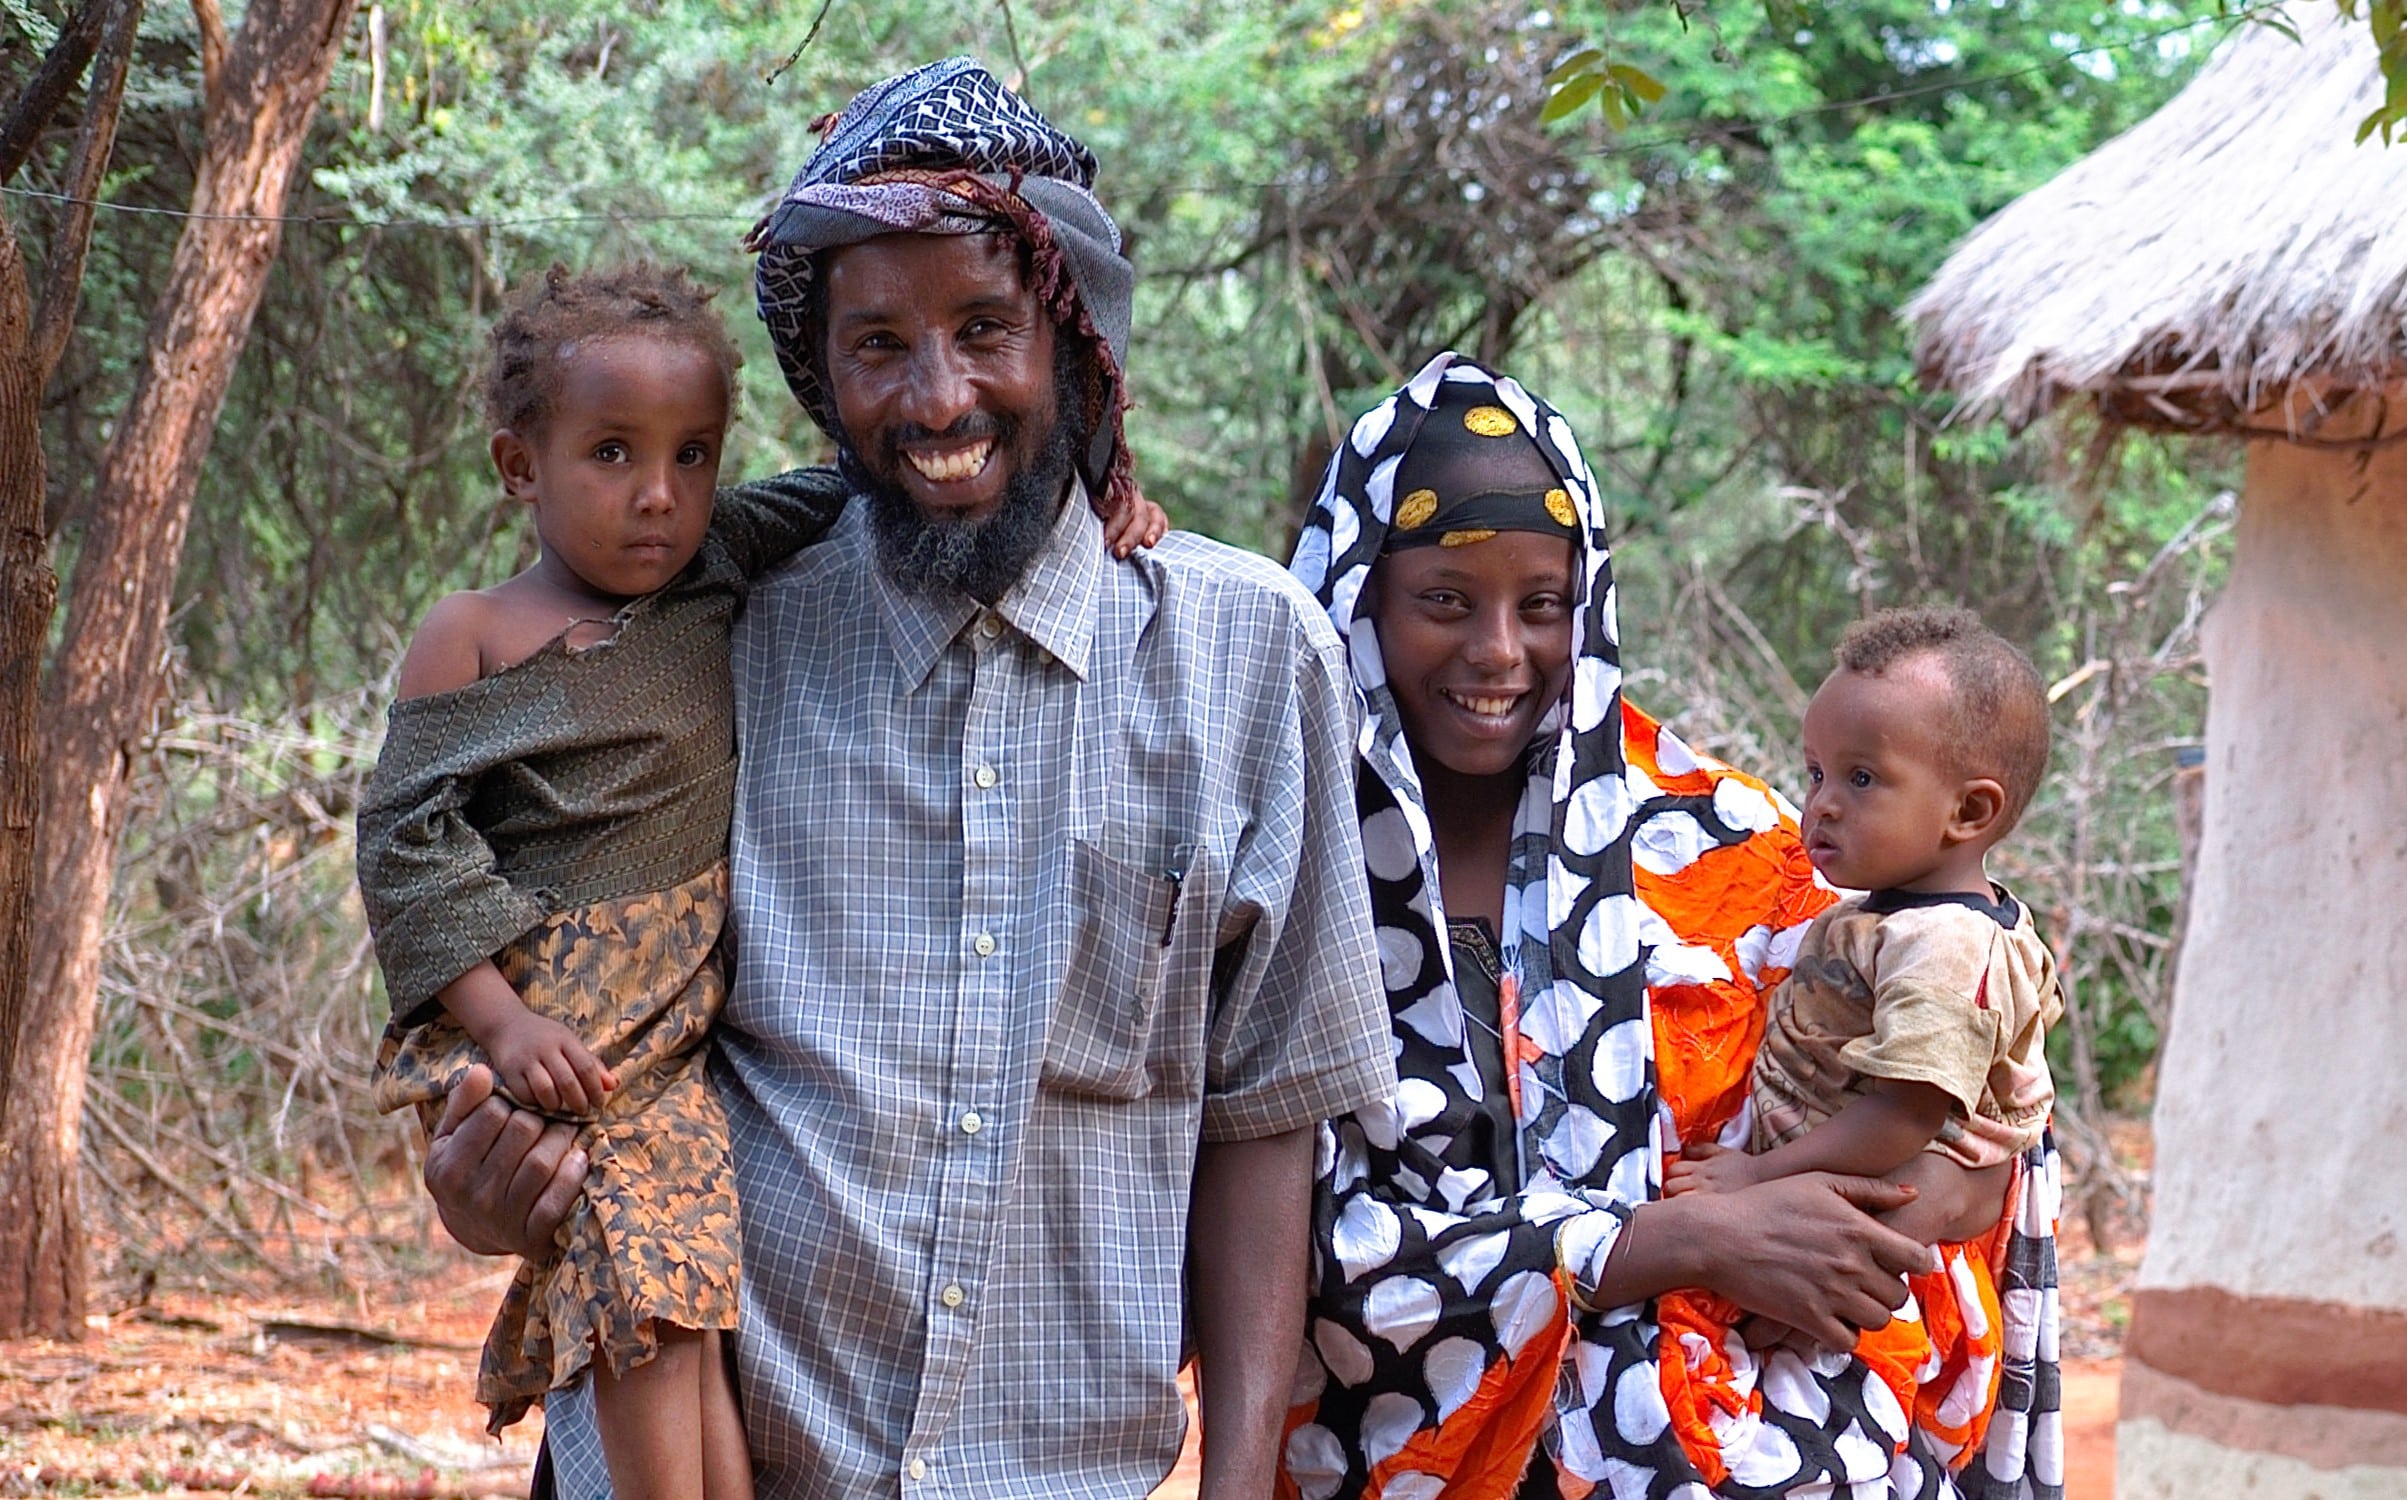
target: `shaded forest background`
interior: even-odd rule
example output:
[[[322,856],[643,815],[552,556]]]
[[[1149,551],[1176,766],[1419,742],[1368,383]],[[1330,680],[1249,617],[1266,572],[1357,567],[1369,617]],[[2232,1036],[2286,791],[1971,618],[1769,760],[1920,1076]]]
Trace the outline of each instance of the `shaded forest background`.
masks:
[[[300,1277],[342,1285],[409,1272],[426,1240],[411,1128],[368,1111],[366,1070],[385,1007],[351,878],[350,814],[377,741],[401,641],[441,593],[496,581],[531,559],[534,534],[491,482],[475,394],[485,323],[507,291],[554,261],[676,260],[717,286],[748,357],[726,473],[751,476],[823,457],[822,442],[783,390],[748,302],[739,237],[810,150],[809,121],[876,77],[948,52],[974,52],[1092,146],[1140,273],[1130,430],[1145,488],[1180,524],[1282,557],[1324,456],[1353,415],[1445,345],[1507,367],[1573,418],[1616,520],[1631,694],[1703,746],[1794,790],[1796,720],[1843,624],[1879,604],[1962,600],[2026,645],[2056,688],[2057,757],[2048,787],[1997,869],[2034,906],[2065,964],[2072,1015],[2056,1039],[2064,1137],[2100,1230],[2135,1189],[2098,1143],[2108,1114],[2144,1106],[2180,916],[2182,752],[2198,743],[2205,695],[2194,633],[2224,560],[2238,452],[2115,438],[2075,424],[2022,437],[1961,425],[1916,388],[1897,308],[1976,222],[2164,102],[2234,20],[2213,0],[1851,0],[1844,4],[1266,0],[827,4],[399,0],[356,8],[289,201],[281,247],[199,484],[170,621],[169,686],[139,741],[105,941],[83,1137],[84,1206],[110,1285]],[[207,6],[143,9],[72,335],[41,399],[45,532],[62,578],[93,531],[99,476],[195,186]],[[1542,126],[1548,70],[1597,39],[1665,89],[1618,132],[1591,110]],[[36,263],[70,222],[75,108],[55,118],[1,204]],[[0,0],[0,100],[22,89],[72,8],[53,0]]]

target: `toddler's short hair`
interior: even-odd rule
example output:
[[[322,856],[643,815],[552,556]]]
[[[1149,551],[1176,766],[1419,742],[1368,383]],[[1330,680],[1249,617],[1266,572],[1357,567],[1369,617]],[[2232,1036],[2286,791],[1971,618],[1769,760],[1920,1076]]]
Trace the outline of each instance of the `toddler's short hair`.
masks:
[[[532,435],[552,416],[560,385],[560,354],[576,341],[628,335],[682,341],[703,352],[720,370],[732,404],[741,358],[720,316],[710,305],[714,292],[697,284],[684,269],[639,262],[579,273],[555,262],[537,283],[514,298],[490,332],[491,360],[483,386],[490,425]]]
[[[2019,821],[2043,779],[2051,747],[2049,709],[2044,685],[2029,657],[1966,609],[1930,606],[1883,610],[1848,627],[1835,652],[1839,666],[1848,671],[1877,677],[1899,661],[1926,654],[1939,658],[1950,685],[1950,710],[1942,729],[1954,751],[1954,768],[1959,774],[1995,776],[2004,788],[2006,803],[2000,838]]]

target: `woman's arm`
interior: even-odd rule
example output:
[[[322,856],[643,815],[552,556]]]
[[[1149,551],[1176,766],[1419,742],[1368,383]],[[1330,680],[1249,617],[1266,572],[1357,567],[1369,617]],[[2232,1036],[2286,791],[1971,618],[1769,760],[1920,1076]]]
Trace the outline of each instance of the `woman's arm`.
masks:
[[[1826,1348],[1850,1348],[1859,1330],[1882,1326],[1905,1299],[1904,1275],[1930,1266],[1929,1246],[1880,1223],[1874,1216],[1913,1202],[1914,1189],[1873,1179],[1814,1175],[1776,1180],[1728,1194],[1692,1194],[1646,1203],[1635,1208],[1593,1290],[1583,1289],[1583,1299],[1598,1307],[1635,1303],[1674,1290],[1696,1286],[1719,1293],[1745,1308],[1798,1329]]]

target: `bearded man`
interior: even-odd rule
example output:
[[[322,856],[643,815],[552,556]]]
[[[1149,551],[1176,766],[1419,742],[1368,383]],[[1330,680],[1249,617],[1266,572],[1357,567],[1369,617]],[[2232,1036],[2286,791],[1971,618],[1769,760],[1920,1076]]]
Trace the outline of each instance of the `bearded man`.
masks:
[[[855,503],[832,537],[756,587],[733,642],[742,760],[732,843],[738,969],[718,1048],[743,1207],[744,1320],[737,1359],[758,1489],[767,1496],[1141,1497],[1174,1465],[1185,1418],[1174,1381],[1186,1335],[1200,1363],[1205,1498],[1268,1495],[1302,1324],[1315,1123],[1388,1097],[1395,1086],[1353,812],[1346,660],[1325,612],[1265,561],[1182,534],[1125,563],[1107,558],[1098,521],[1135,498],[1121,418],[1133,272],[1091,187],[1094,158],[966,58],[885,81],[853,100],[756,236],[759,302],[793,393],[835,442]],[[463,1087],[430,1148],[426,1178],[456,1236],[488,1253],[543,1245],[584,1172],[558,1130]],[[549,1427],[562,1495],[606,1488],[586,1406],[556,1392]]]

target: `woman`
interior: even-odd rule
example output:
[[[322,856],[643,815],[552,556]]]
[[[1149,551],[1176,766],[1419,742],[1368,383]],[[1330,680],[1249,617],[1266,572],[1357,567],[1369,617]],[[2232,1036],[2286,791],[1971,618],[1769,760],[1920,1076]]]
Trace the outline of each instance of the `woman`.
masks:
[[[1684,1450],[1662,1390],[1689,1362],[1658,1330],[1651,1297],[1702,1285],[1834,1349],[1886,1320],[1901,1274],[1927,1265],[1929,1251],[1867,1217],[1906,1201],[1907,1189],[1819,1178],[1769,1184],[1726,1197],[1659,1198],[1663,1151],[1718,1135],[1738,1113],[1768,993],[1804,925],[1831,897],[1812,883],[1789,809],[1755,780],[1703,761],[1622,702],[1611,578],[1591,477],[1563,418],[1513,383],[1449,353],[1360,420],[1334,459],[1293,564],[1346,637],[1363,702],[1359,812],[1402,1081],[1393,1106],[1336,1122],[1324,1142],[1316,1288],[1281,1485],[1301,1496],[1703,1495],[1707,1479]],[[1950,1494],[1943,1458],[1861,1366],[1841,1355],[1754,1354],[1734,1340],[1722,1384],[1742,1398],[1700,1437],[1716,1449],[1715,1494]],[[2007,1297],[2007,1390],[1985,1455],[1951,1480],[1963,1493],[2013,1494],[2058,1481],[2051,1392],[2036,1363],[2054,1355],[2036,1286],[2052,1282],[2052,1157],[2035,1161],[2006,1266],[2033,1295]],[[1924,1183],[1974,1224],[1997,1219],[1997,1185],[1941,1174]]]

